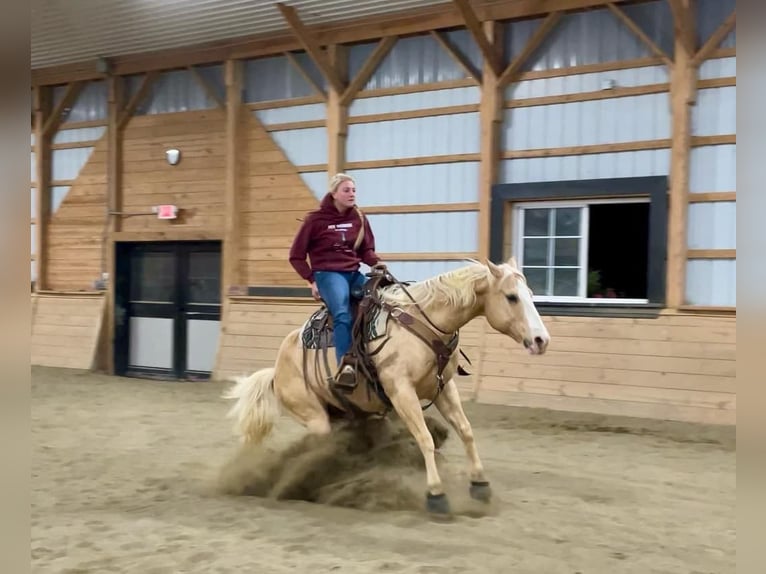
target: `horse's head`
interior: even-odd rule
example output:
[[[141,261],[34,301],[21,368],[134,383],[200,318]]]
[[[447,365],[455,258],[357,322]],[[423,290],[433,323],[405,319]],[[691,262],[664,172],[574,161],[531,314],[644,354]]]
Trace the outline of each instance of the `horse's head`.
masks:
[[[521,271],[517,268],[515,260],[511,258],[508,262],[498,265],[487,260],[488,273],[485,280],[480,281],[477,287],[477,294],[482,298],[485,317],[494,329],[509,336],[529,350],[531,354],[544,354],[550,341],[550,336],[534,304],[531,292]]]

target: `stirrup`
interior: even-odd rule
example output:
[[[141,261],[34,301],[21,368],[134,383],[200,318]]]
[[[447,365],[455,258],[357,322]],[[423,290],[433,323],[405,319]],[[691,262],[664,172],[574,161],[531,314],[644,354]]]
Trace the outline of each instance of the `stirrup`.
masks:
[[[352,365],[344,364],[340,369],[334,380],[335,385],[345,392],[351,392],[356,388],[357,382],[356,372]]]

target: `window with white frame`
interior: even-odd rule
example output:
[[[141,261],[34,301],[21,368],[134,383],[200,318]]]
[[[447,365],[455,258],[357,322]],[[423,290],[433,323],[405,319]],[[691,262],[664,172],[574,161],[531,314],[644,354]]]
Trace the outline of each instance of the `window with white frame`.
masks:
[[[537,302],[582,303],[643,304],[648,302],[648,273],[650,242],[650,198],[623,198],[619,199],[604,199],[513,202],[512,232],[513,253],[524,273]]]

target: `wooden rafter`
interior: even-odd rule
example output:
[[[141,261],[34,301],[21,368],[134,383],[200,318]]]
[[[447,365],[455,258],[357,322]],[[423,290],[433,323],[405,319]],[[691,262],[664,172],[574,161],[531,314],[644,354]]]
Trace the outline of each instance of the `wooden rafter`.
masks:
[[[333,89],[339,93],[343,92],[344,86],[336,70],[331,64],[327,56],[326,52],[322,51],[319,45],[308,30],[301,21],[295,9],[282,3],[277,3],[278,8],[292,30],[301,45],[311,57]]]
[[[735,26],[736,22],[736,11],[733,11],[710,37],[695,55],[692,61],[693,65],[700,66],[721,43]]]
[[[288,61],[311,86],[317,94],[321,96],[323,100],[327,101],[327,95],[324,91],[323,87],[317,83],[314,79],[304,68],[300,63],[292,52],[286,51],[284,54]]]
[[[212,100],[216,103],[217,107],[223,109],[226,105],[225,101],[217,94],[215,90],[199,72],[194,66],[188,66],[189,71],[198,84]]]
[[[672,61],[668,55],[636,24],[634,20],[627,15],[621,8],[617,7],[614,3],[611,2],[607,4],[607,8],[631,30],[654,54],[663,59],[663,60],[667,66],[672,66]]]
[[[468,0],[452,0],[462,17],[466,27],[476,42],[484,58],[489,64],[491,69],[497,78],[502,73],[502,64],[492,43],[487,37],[482,28],[482,24],[471,6]]]
[[[80,94],[86,83],[83,81],[76,81],[69,84],[63,97],[51,112],[44,124],[42,133],[46,136],[51,135],[56,131],[61,123],[64,110],[72,106]]]
[[[159,76],[159,71],[153,71],[147,73],[144,77],[140,86],[136,92],[131,98],[125,107],[121,114],[120,112],[117,126],[119,130],[124,129],[140,103],[143,101],[152,85]]]
[[[381,39],[374,50],[366,60],[361,68],[354,78],[343,92],[340,101],[340,105],[346,105],[350,103],[356,95],[359,90],[364,86],[385,57],[392,49],[398,38],[397,36],[389,36]]]
[[[534,52],[535,52],[562,17],[562,12],[554,12],[549,14],[540,25],[530,39],[520,54],[508,65],[499,78],[499,86],[504,87],[513,80],[512,79],[521,69],[524,64]]]
[[[677,36],[679,36],[687,54],[694,54],[696,50],[696,42],[693,30],[693,20],[691,14],[690,0],[668,0],[674,20],[674,27]]]
[[[475,69],[472,63],[451,44],[443,34],[435,30],[431,30],[431,35],[465,72],[469,78],[473,79],[477,85],[481,85],[482,81],[482,77],[481,72]]]

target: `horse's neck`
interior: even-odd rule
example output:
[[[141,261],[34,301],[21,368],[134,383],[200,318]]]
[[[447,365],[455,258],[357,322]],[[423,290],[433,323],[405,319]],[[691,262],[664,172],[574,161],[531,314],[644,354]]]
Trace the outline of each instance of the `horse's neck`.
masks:
[[[425,305],[421,304],[421,308],[430,321],[437,327],[446,333],[452,333],[460,329],[474,318],[480,314],[480,303],[477,301],[473,306],[460,306],[447,303],[439,298]]]

